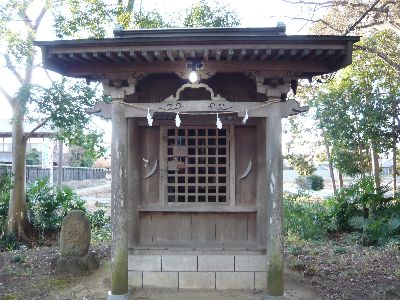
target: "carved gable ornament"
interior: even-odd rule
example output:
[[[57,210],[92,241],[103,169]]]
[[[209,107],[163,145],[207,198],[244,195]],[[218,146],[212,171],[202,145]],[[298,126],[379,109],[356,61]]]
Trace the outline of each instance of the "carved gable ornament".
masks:
[[[184,84],[177,90],[175,95],[171,95],[162,102],[167,102],[182,101],[182,94],[183,94],[185,90],[196,89],[205,89],[208,93],[209,91],[209,99],[202,99],[202,100],[223,101],[228,101],[219,94],[215,95],[214,91],[207,84],[201,83],[188,83]]]

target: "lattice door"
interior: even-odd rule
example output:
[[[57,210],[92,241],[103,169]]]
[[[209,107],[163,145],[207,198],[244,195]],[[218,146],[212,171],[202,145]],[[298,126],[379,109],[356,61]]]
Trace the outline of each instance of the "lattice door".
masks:
[[[229,128],[224,128],[219,130],[214,127],[196,127],[192,127],[170,128],[166,128],[166,135],[164,148],[166,152],[167,164],[167,200],[168,204],[177,203],[196,203],[219,204],[227,204],[229,191]]]

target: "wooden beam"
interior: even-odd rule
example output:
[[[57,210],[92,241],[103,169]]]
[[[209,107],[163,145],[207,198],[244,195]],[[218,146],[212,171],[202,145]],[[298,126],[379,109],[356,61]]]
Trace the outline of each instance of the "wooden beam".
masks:
[[[270,49],[266,49],[262,54],[260,58],[261,61],[266,59],[269,58],[272,54],[272,50]]]
[[[276,59],[281,59],[285,54],[285,50],[283,49],[279,49],[276,54],[275,54],[273,58]]]
[[[113,52],[109,51],[107,52],[106,53],[106,58],[107,58],[112,61],[116,62],[120,62],[120,61]]]
[[[147,51],[143,50],[141,53],[142,57],[144,57],[147,61],[152,62],[153,62],[153,57],[150,52],[151,51]]]
[[[185,55],[184,50],[179,50],[179,56],[182,61],[186,61],[186,59]]]
[[[304,48],[300,55],[295,59],[298,60],[299,60],[304,58],[308,56],[310,52],[310,49],[306,48],[305,50]]]
[[[69,56],[69,55],[61,53],[58,53],[57,55],[58,59],[60,59],[67,62],[71,62],[72,61],[70,57]]]
[[[81,55],[82,59],[86,61],[87,62],[94,62],[97,60],[94,60],[92,56],[91,56],[86,52],[85,52],[81,53]]]
[[[241,49],[241,50],[238,57],[239,61],[242,61],[245,56],[246,56],[246,51],[247,53],[246,49]]]
[[[175,61],[175,58],[172,51],[171,50],[167,50],[166,52],[167,56],[168,57],[170,61]]]
[[[217,49],[216,52],[216,60],[219,61],[220,60],[222,51],[219,49]]]
[[[124,52],[120,51],[118,51],[117,54],[117,58],[122,62],[124,62],[129,61],[126,56]]]
[[[130,50],[129,53],[129,55],[132,61],[136,61],[137,62],[142,61],[139,56],[134,52],[136,51]]]
[[[209,60],[205,66],[204,72],[222,72],[226,73],[233,72],[266,72],[269,74],[287,74],[288,71],[302,70],[302,72],[314,73],[318,72],[320,74],[324,72],[328,72],[333,69],[323,61],[312,61],[300,60],[295,63],[292,61],[272,61],[274,60],[261,61],[257,60],[253,61],[241,61],[233,60],[228,63],[224,61]],[[126,72],[127,76],[133,72],[139,72],[149,73],[176,72],[178,75],[181,72],[186,72],[186,61],[178,61],[174,62],[168,61],[161,62],[157,61],[150,64],[145,61],[139,61],[120,64],[116,67],[115,63],[108,61],[98,64],[91,64],[89,72],[87,65],[83,65],[76,62],[68,64],[69,71],[65,75],[74,77],[85,76],[93,76],[97,74],[120,73]],[[49,69],[52,69],[52,66],[49,61]]]
[[[87,63],[87,61],[83,59],[76,53],[70,53],[69,56],[72,61],[77,61],[81,63]]]
[[[241,101],[230,102],[226,100],[203,100],[199,101],[193,100],[184,101],[179,103],[179,108],[176,101],[170,101],[168,100],[157,103],[141,103],[137,106],[134,104],[126,104],[124,109],[126,118],[137,117],[145,117],[148,109],[154,112],[175,112],[179,109],[180,112],[185,113],[189,112],[201,114],[205,112],[216,113],[238,112],[238,117],[244,117],[246,109],[251,117],[267,117],[271,116],[275,113],[273,107],[277,105],[280,107],[280,111],[279,118],[285,118],[291,115],[297,114],[308,110],[308,106],[300,107],[299,103],[293,99],[285,102],[268,103],[254,102],[249,102],[244,99]],[[109,108],[104,107],[104,116],[109,115]],[[110,107],[111,104],[106,104]]]
[[[297,49],[294,49],[290,50],[288,57],[291,58],[295,57],[298,53],[298,50]]]
[[[157,59],[159,61],[164,61],[164,56],[159,50],[155,50],[157,51],[154,51],[154,55]]]
[[[203,52],[203,57],[204,61],[208,61],[209,56],[209,52],[208,49],[205,49]]]
[[[229,62],[232,58],[234,54],[234,50],[233,49],[229,49],[228,48],[227,59]]]
[[[255,60],[259,54],[259,49],[253,49],[253,52],[249,59],[251,60]]]
[[[308,60],[313,60],[317,58],[322,55],[323,51],[322,49],[316,49],[314,52],[314,54],[307,57]]]
[[[318,56],[318,60],[322,60],[328,57],[333,56],[335,55],[335,51],[337,50],[333,49],[328,49],[330,50],[325,50],[323,54],[319,57]]]

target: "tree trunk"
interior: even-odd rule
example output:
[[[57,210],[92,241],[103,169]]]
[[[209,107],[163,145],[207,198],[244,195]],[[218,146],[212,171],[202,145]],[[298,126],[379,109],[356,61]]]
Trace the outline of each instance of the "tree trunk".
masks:
[[[331,159],[329,145],[327,140],[324,134],[324,143],[326,151],[327,158],[329,165],[328,164],[329,169],[332,186],[333,192],[335,196],[337,194],[337,190],[336,185],[334,173],[332,161]]]
[[[372,143],[371,146],[371,153],[372,167],[372,171],[374,179],[374,184],[376,191],[380,186],[380,173],[379,160],[379,156],[374,145]]]
[[[63,162],[62,164],[63,158],[63,141],[60,140],[59,143],[59,147],[58,164],[58,169],[57,184],[60,188],[61,187],[63,174]]]
[[[343,176],[341,172],[339,171],[338,175],[339,181],[339,189],[342,189],[344,185],[343,182]]]
[[[393,99],[393,108],[392,125],[393,141],[392,150],[393,154],[392,159],[392,167],[393,187],[393,198],[397,197],[396,196],[397,186],[397,163],[396,159],[397,153],[397,143],[396,145],[397,139],[397,129],[396,125],[397,109],[397,103],[394,96]]]
[[[26,200],[25,186],[26,182],[26,151],[27,141],[24,134],[23,125],[23,118],[19,110],[14,110],[14,117],[12,125],[12,162],[13,184],[13,188],[11,189],[9,209],[9,216],[8,229],[9,233],[14,233],[23,239],[27,239],[25,232],[28,227]]]

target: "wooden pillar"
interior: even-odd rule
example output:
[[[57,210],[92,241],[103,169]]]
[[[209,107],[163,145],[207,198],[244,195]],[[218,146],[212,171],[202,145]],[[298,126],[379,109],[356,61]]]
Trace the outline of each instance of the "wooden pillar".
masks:
[[[112,232],[111,257],[111,290],[108,295],[107,300],[128,299],[128,221],[127,198],[127,155],[128,151],[127,121],[125,117],[125,107],[119,101],[124,99],[113,99],[112,108],[112,140],[111,163],[112,180],[111,185],[111,210]]]
[[[141,157],[139,156],[140,150],[139,151],[140,146],[139,141],[140,141],[139,130],[137,123],[138,119],[136,118],[127,118],[128,124],[128,183],[128,193],[129,197],[128,202],[128,247],[133,247],[138,244],[139,240],[139,214],[138,207],[140,203],[140,167]]]
[[[266,207],[267,225],[266,244],[267,266],[267,293],[264,299],[278,299],[283,297],[284,289],[283,273],[284,267],[283,221],[283,161],[281,145],[282,143],[282,126],[281,119],[280,104],[278,103],[273,105],[271,113],[266,119],[266,183],[267,187],[266,192]]]

